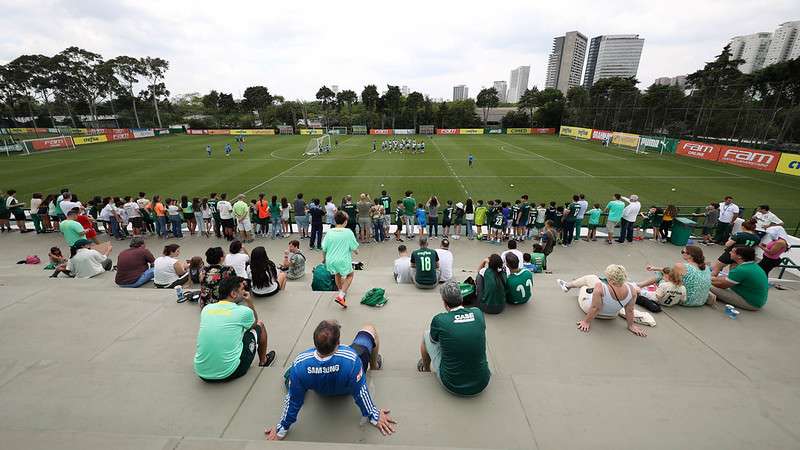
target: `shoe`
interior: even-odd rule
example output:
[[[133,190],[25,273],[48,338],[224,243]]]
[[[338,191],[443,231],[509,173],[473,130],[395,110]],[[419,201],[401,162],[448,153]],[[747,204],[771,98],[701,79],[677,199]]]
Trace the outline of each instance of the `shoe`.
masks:
[[[567,282],[562,279],[557,279],[556,281],[558,285],[562,290],[562,291],[566,293],[568,292],[570,288],[567,286]]]
[[[276,356],[276,353],[273,349],[266,354],[266,360],[264,364],[259,364],[259,367],[267,367],[271,365],[274,361]]]
[[[338,304],[344,309],[347,309],[346,300],[343,296],[337,295],[337,297],[333,300]]]

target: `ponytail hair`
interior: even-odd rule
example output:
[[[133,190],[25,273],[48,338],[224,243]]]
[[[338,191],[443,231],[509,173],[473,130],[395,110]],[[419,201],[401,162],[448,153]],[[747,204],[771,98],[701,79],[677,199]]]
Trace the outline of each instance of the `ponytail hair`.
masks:
[[[701,248],[694,245],[690,245],[685,247],[684,251],[689,254],[692,259],[698,266],[699,270],[705,270],[706,268],[705,258]]]

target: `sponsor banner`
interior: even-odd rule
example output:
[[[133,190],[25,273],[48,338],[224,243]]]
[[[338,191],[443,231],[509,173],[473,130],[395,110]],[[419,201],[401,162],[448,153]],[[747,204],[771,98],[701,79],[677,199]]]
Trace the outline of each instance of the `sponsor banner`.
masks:
[[[300,129],[300,135],[322,135],[324,134],[322,129]]]
[[[555,128],[532,128],[531,131],[532,134],[555,134]]]
[[[779,161],[776,168],[776,172],[786,174],[797,176],[800,176],[800,154],[782,153]]]
[[[0,152],[4,153],[17,152],[21,152],[24,150],[24,146],[21,144],[16,143],[18,144],[0,145]]]
[[[202,129],[188,129],[187,132],[187,134],[194,135],[204,135],[208,134],[208,130]]]
[[[88,128],[86,129],[85,129],[84,133],[88,135],[97,135],[104,134],[106,133],[106,129],[98,128]]]
[[[592,129],[576,127],[566,126],[560,126],[560,135],[565,136],[574,137],[580,139],[590,139],[592,134]]]
[[[99,135],[86,136],[78,137],[73,138],[75,145],[82,145],[94,143],[107,142],[108,138],[104,133]]]
[[[132,132],[134,140],[135,139],[146,138],[155,136],[155,132],[152,130],[133,130]]]
[[[20,134],[31,133],[35,130],[32,128],[8,128],[7,130],[9,134]]]
[[[275,129],[240,129],[238,130],[229,130],[231,135],[275,135]]]
[[[60,131],[56,128],[47,128],[46,131],[48,133],[54,134],[58,134],[59,132]]]
[[[512,135],[523,134],[530,134],[531,132],[531,128],[507,128],[506,130],[506,134]]]
[[[88,130],[87,128],[76,128],[72,129],[73,134],[87,134]]]
[[[167,129],[155,129],[153,130],[156,136],[166,135],[170,134],[170,131]],[[220,131],[224,131],[226,130],[222,130]]]
[[[612,132],[607,130],[603,130],[593,129],[591,139],[593,140],[604,141],[611,138],[613,134]]]
[[[126,129],[112,129],[112,132],[106,132],[105,135],[108,141],[114,141],[134,139],[133,133]]]
[[[492,128],[487,128],[485,131],[486,134],[502,134],[503,132],[503,130],[502,129]]]
[[[392,134],[399,135],[411,135],[415,134],[415,130],[413,129],[394,129]]]
[[[393,134],[393,130],[391,129],[370,129],[368,134],[375,135],[391,135]]]
[[[208,135],[229,135],[229,130],[213,129],[208,129],[210,130],[206,130]]]
[[[617,132],[613,132],[611,143],[616,145],[629,147],[634,148],[638,148],[639,140],[640,136],[636,134],[632,134]]]
[[[720,146],[718,161],[723,163],[770,172],[774,172],[781,157],[781,153],[767,150],[757,150],[728,146]]]
[[[436,130],[436,134],[443,135],[452,135],[459,134],[459,129],[443,129],[437,128]]]
[[[649,148],[662,153],[675,153],[678,141],[675,139],[663,137],[640,136],[640,148]]]
[[[68,136],[64,137],[59,137],[47,139],[41,139],[33,140],[29,141],[31,146],[34,150],[38,151],[56,148],[66,148],[72,146],[72,138]]]
[[[459,134],[464,135],[480,135],[484,134],[484,132],[483,128],[463,128],[459,129]]]
[[[696,142],[681,140],[678,144],[676,151],[678,155],[713,161],[717,160],[719,156],[720,147],[714,144]]]

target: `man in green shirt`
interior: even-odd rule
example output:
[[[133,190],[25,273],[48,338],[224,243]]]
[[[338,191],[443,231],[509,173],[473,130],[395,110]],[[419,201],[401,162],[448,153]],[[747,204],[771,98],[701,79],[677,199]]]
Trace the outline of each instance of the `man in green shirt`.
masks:
[[[731,257],[736,264],[726,277],[712,277],[711,293],[716,297],[709,304],[719,301],[746,310],[756,311],[760,309],[766,304],[768,297],[768,278],[764,271],[755,262],[755,247],[737,246],[731,252]]]
[[[358,210],[356,204],[352,202],[352,196],[347,194],[342,210],[348,215],[347,223],[346,227],[352,231],[355,236],[358,216]]]
[[[407,238],[415,237],[413,231],[414,226],[414,216],[416,209],[417,203],[415,198],[411,196],[414,193],[411,191],[405,191],[405,197],[403,200],[405,233]]]
[[[618,193],[614,194],[614,199],[607,204],[606,209],[608,213],[606,226],[607,230],[607,244],[612,244],[614,229],[621,219],[625,204],[621,199],[621,194]]]
[[[380,204],[384,210],[383,224],[384,228],[384,236],[388,236],[389,230],[391,223],[391,203],[392,201],[391,196],[388,195],[386,190],[383,190],[379,199]]]
[[[486,356],[485,322],[483,313],[478,308],[463,308],[459,282],[451,280],[443,284],[440,291],[446,311],[433,317],[429,330],[425,332],[420,349],[421,357],[416,368],[423,373],[433,371],[448,392],[458,395],[469,396],[476,395],[483,391],[488,384],[491,376]]]
[[[259,358],[259,366],[267,367],[273,362],[276,355],[274,350],[267,353],[267,334],[264,323],[259,320],[249,293],[246,289],[246,281],[240,277],[232,277],[221,281],[219,289],[221,301],[207,305],[202,309],[194,363],[195,372],[203,381],[213,382],[228,381],[243,376],[249,368],[256,354]],[[246,306],[240,305],[244,301]]]
[[[419,240],[420,248],[414,251],[411,256],[411,267],[415,272],[413,279],[416,286],[422,289],[432,289],[438,284],[439,276],[439,258],[437,252],[428,248],[428,238],[422,235]]]
[[[345,297],[350,286],[353,280],[352,255],[358,248],[359,246],[354,233],[349,228],[345,227],[348,219],[346,213],[338,210],[334,217],[336,226],[328,231],[322,241],[323,261],[330,272],[334,274],[336,285],[339,291],[334,301],[344,308],[347,308]]]
[[[252,223],[250,219],[250,208],[245,199],[246,199],[245,194],[240,194],[237,196],[237,200],[233,205],[233,214],[237,224],[237,229],[241,234],[242,242],[247,243],[252,242]]]
[[[533,277],[530,271],[520,267],[520,262],[516,254],[508,252],[505,257],[505,262],[509,272],[507,279],[506,290],[506,302],[512,304],[523,304],[528,302],[532,298]]]
[[[78,209],[74,208],[67,212],[67,219],[60,222],[59,228],[68,246],[72,248],[79,239],[85,239],[86,232],[82,225],[77,221]]]

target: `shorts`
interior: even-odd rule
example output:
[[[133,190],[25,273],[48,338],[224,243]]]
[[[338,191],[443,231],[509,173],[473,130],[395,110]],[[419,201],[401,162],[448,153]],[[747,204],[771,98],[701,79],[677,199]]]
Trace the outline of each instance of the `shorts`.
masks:
[[[183,215],[183,220],[187,222],[193,219],[194,219],[194,213],[188,213],[184,212]]]
[[[494,229],[499,230],[503,229],[505,227],[505,223],[498,225],[493,223],[490,228]]]
[[[454,224],[459,226],[464,224],[464,222],[463,217],[456,217],[454,221]]]
[[[587,227],[588,229],[593,230],[597,229],[599,225],[600,224],[588,224]]]
[[[358,223],[359,227],[363,230],[370,227],[371,225],[371,219],[368,217],[361,217],[359,218],[358,219]]]
[[[606,225],[606,229],[608,234],[611,235],[613,234],[613,231],[616,226],[618,223],[619,222],[607,220]]]
[[[523,227],[527,226],[527,221],[528,221],[527,217],[526,217],[519,219],[516,226]]]
[[[444,227],[448,227],[452,225],[452,221],[453,220],[449,219],[444,220],[443,218],[442,225]]]
[[[442,356],[442,352],[440,343],[433,342],[430,336],[430,331],[426,330],[424,334],[424,342],[425,348],[427,352],[431,359],[431,371],[436,375],[437,379],[441,382],[440,369],[441,360]]]
[[[249,218],[246,218],[238,222],[237,229],[240,231],[248,232],[252,231],[253,228],[251,222]]]
[[[730,251],[726,250],[724,253],[719,256],[718,261],[723,264],[726,265],[733,264],[734,262],[732,258],[731,259]]]
[[[13,210],[12,213],[14,217],[17,221],[24,221],[26,220],[26,216],[24,212],[24,210]]]
[[[387,228],[391,225],[391,214],[385,214],[383,217],[383,219],[384,227]]]
[[[364,371],[368,370],[370,366],[371,356],[375,346],[374,336],[366,330],[360,330],[356,335],[351,345],[350,346],[361,360]]]
[[[308,227],[309,223],[309,219],[307,215],[301,215],[299,216],[295,216],[295,222],[300,228],[304,228]]]
[[[535,225],[536,228],[540,230],[543,228],[544,228],[545,224],[544,222],[536,222]]]
[[[153,283],[155,287],[161,289],[172,289],[178,286],[186,283],[189,280],[190,274],[188,271],[185,274],[173,282],[167,285]]]
[[[130,219],[130,221],[134,228],[142,228],[142,218],[140,217],[134,217]]]
[[[221,219],[220,221],[223,228],[228,228],[232,229],[236,228],[236,224],[234,219]]]
[[[221,379],[207,379],[200,377],[207,382],[221,382],[233,380],[246,374],[254,359],[258,352],[258,343],[262,328],[257,326],[246,331],[245,332],[242,338],[242,343],[243,345],[239,364],[235,370],[228,377]]]

